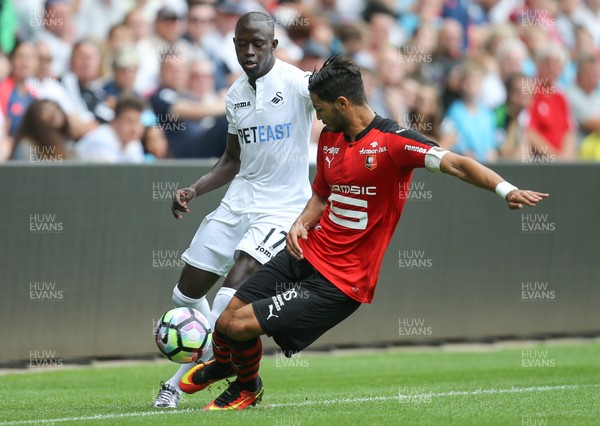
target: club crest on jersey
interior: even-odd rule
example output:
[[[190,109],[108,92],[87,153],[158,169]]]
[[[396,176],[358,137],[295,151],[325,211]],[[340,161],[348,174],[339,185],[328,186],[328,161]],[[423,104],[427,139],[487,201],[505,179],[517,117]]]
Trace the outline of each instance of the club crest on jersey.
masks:
[[[365,159],[365,167],[369,170],[374,170],[376,167],[377,169],[377,156],[375,155],[367,155]]]
[[[278,91],[272,99],[271,98],[270,104],[274,106],[280,106],[284,104],[284,99],[281,91]]]

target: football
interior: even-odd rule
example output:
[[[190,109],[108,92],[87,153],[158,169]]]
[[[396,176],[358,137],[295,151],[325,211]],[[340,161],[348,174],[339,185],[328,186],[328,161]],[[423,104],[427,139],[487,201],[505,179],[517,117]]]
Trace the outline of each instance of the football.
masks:
[[[167,311],[159,320],[156,326],[155,333],[156,343],[161,353],[173,362],[182,364],[195,362],[210,349],[212,342],[211,328],[207,319],[197,310],[187,307],[179,307]]]

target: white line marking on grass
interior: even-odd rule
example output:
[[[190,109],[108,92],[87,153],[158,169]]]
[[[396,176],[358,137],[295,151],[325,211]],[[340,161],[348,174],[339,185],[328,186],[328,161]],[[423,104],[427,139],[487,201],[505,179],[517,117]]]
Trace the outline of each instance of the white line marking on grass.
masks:
[[[370,402],[378,401],[399,400],[403,399],[412,400],[427,397],[442,397],[487,395],[498,394],[508,394],[534,392],[540,392],[560,390],[571,390],[589,387],[600,387],[600,384],[588,384],[584,385],[568,385],[546,386],[540,386],[521,388],[480,389],[472,391],[463,391],[433,392],[418,394],[407,394],[409,395],[400,394],[393,396],[383,396],[356,398],[344,398],[329,400],[321,400],[285,403],[276,403],[268,405],[271,407],[293,407],[309,405],[325,405],[343,403]]]
[[[296,402],[265,404],[258,407],[258,409],[297,407],[312,405],[324,405],[367,402],[383,401],[407,399],[413,399],[421,397],[439,397],[472,396],[537,392],[557,391],[564,390],[571,390],[594,387],[595,388],[600,387],[600,384],[584,384],[582,385],[566,385],[542,386],[503,388],[479,389],[471,391],[461,391],[435,392],[417,394],[386,396],[365,397],[353,398],[343,398],[327,400],[312,400]],[[4,421],[0,422],[0,426],[32,424],[51,424],[65,422],[88,421],[114,419],[134,417],[143,417],[198,412],[203,411],[198,409],[184,409],[180,410],[156,411],[158,410],[127,413],[120,413],[52,419],[40,419],[13,421]]]
[[[195,409],[184,409],[182,410],[158,410],[141,412],[121,413],[104,414],[89,416],[74,417],[53,419],[39,419],[15,421],[0,422],[0,425],[36,425],[51,424],[65,422],[85,421],[102,420],[135,417],[157,416],[162,415],[169,415],[202,411]]]

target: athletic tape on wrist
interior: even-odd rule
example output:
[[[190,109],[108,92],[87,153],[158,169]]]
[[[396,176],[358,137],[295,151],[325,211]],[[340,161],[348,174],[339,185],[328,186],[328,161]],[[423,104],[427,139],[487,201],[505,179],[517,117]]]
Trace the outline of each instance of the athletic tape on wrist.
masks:
[[[506,181],[503,181],[496,186],[495,191],[502,199],[506,200],[506,197],[511,191],[519,189],[517,187],[513,185]]]

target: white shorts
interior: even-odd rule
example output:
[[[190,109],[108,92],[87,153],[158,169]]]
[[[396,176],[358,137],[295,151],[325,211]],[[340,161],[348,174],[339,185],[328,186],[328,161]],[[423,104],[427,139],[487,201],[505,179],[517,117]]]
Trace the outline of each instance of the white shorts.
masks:
[[[195,234],[189,247],[182,255],[181,259],[191,266],[223,276],[227,274],[237,259],[240,251],[245,252],[262,264],[266,263],[280,251],[285,248],[285,237],[298,215],[289,213],[276,215],[261,213],[255,213],[241,214],[232,212],[221,205],[218,208],[205,217]]]

